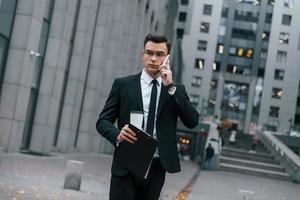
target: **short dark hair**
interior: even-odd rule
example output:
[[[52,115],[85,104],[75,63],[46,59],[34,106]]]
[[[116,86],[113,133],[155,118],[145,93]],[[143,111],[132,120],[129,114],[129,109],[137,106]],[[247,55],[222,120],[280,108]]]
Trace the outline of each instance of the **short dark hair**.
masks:
[[[160,34],[156,34],[150,33],[145,37],[144,42],[144,48],[146,44],[146,43],[150,41],[154,42],[155,43],[166,43],[167,48],[168,52],[168,54],[170,53],[171,49],[171,44],[168,40],[165,35]]]

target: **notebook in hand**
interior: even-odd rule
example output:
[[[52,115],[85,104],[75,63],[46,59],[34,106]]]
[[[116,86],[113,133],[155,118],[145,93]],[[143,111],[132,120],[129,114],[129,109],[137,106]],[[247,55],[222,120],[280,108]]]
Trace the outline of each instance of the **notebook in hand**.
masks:
[[[119,147],[116,149],[116,153],[117,159],[122,166],[128,170],[133,174],[142,179],[146,177],[157,146],[157,140],[155,139],[151,136],[140,129],[131,124],[129,124],[129,128],[134,132],[136,133],[137,141],[133,144],[130,143],[126,141],[121,142]]]

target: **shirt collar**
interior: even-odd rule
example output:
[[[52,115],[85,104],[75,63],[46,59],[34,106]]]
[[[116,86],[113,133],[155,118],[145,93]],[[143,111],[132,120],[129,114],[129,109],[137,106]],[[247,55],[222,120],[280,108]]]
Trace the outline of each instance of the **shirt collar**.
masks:
[[[145,70],[144,68],[141,75],[141,80],[143,80],[148,84],[150,85],[152,80],[153,80],[153,76],[152,78]],[[161,86],[162,80],[163,79],[159,76],[156,80],[158,81],[158,86]]]

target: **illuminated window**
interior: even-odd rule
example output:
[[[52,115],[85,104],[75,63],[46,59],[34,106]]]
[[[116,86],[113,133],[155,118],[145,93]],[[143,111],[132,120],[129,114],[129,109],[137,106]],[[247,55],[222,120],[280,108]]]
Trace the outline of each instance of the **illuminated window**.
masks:
[[[273,89],[272,87],[272,93],[271,97],[277,99],[281,99],[282,95],[282,90],[283,89],[279,88],[274,87]]]
[[[244,50],[243,48],[238,48],[237,51],[237,55],[239,56],[243,56]]]
[[[200,28],[200,32],[204,33],[208,33],[209,31],[210,24],[206,22],[202,22]]]
[[[204,68],[205,60],[200,58],[196,58],[195,63],[195,68],[197,69],[199,69],[203,70]]]
[[[284,44],[288,44],[289,40],[289,33],[287,33],[281,32],[279,36],[279,43]]]
[[[253,56],[253,49],[248,49],[246,55],[247,58],[252,58]]]
[[[224,45],[222,44],[218,44],[217,47],[217,51],[219,54],[223,54],[224,52]]]
[[[269,37],[270,33],[268,32],[263,32],[262,35],[262,40],[267,41],[269,40]]]
[[[216,60],[213,65],[213,71],[220,71],[220,64],[221,66],[220,62],[216,62]]]

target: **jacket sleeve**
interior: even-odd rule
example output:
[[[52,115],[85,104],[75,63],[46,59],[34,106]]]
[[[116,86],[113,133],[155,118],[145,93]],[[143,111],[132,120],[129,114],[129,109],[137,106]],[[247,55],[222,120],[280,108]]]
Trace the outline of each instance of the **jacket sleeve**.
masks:
[[[120,91],[119,85],[117,79],[113,82],[113,84],[110,93],[102,111],[99,116],[96,124],[96,128],[99,133],[109,141],[114,146],[116,146],[116,141],[117,137],[120,132],[120,130],[114,126],[114,124],[119,114],[120,107],[120,96],[119,89]]]
[[[175,103],[176,108],[178,112],[179,117],[185,126],[189,128],[193,128],[197,126],[199,122],[199,115],[197,111],[192,105],[187,94],[183,85],[178,85],[176,86],[176,90],[175,92],[171,97]]]

